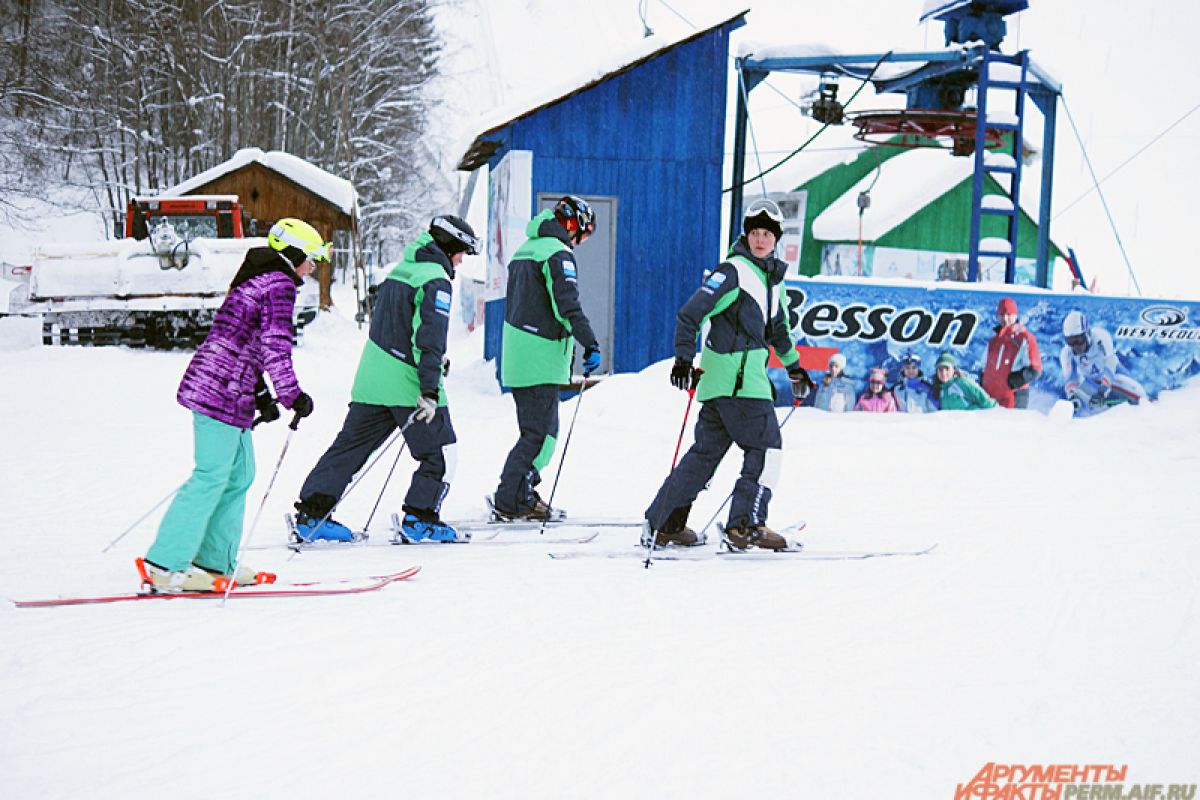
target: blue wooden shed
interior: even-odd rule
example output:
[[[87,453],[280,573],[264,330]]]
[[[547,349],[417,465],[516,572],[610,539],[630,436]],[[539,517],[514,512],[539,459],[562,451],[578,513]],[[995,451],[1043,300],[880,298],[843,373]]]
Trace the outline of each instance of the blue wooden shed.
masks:
[[[605,372],[631,372],[671,356],[676,311],[697,286],[703,270],[720,261],[722,185],[729,69],[729,33],[744,24],[744,10],[684,37],[667,42],[651,39],[624,63],[549,94],[553,98],[518,111],[504,111],[475,138],[457,166],[467,172],[488,165],[490,181],[487,240],[488,298],[485,317],[485,357],[499,361],[507,260],[524,239],[524,223],[566,193],[586,198],[597,212],[597,233],[576,250],[581,298],[604,351]]]

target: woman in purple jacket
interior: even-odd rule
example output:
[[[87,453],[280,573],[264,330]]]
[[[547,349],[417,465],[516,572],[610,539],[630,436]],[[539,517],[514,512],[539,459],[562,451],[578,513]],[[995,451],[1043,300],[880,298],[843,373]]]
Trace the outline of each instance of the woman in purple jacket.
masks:
[[[299,388],[292,364],[293,317],[297,288],[315,267],[313,261],[328,260],[328,246],[314,228],[301,220],[287,218],[276,222],[268,236],[268,246],[249,249],[207,336],[187,367],[177,394],[178,402],[193,412],[195,470],[176,495],[160,525],[155,542],[138,564],[145,586],[152,591],[165,592],[222,590],[230,578],[241,584],[274,580],[241,566],[233,576],[244,520],[245,496],[254,479],[255,465],[251,434],[256,408],[266,422],[281,416],[262,376],[265,370],[280,402],[302,418],[312,413],[313,400]]]

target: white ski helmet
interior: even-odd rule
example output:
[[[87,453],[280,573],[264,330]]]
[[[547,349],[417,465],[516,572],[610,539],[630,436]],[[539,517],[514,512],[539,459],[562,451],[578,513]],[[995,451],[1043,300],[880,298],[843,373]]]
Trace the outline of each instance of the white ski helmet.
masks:
[[[1063,324],[1063,335],[1066,337],[1086,334],[1088,330],[1088,324],[1086,316],[1080,310],[1073,310],[1066,315]]]
[[[1086,315],[1078,310],[1072,310],[1065,316],[1063,323],[1063,335],[1067,343],[1077,353],[1083,353],[1090,344],[1090,329]]]

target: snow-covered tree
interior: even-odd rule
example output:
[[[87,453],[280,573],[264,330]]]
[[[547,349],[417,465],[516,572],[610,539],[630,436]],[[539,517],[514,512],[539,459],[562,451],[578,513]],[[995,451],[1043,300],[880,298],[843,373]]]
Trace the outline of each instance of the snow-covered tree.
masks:
[[[4,127],[7,142],[0,152],[28,167],[41,166],[40,178],[89,190],[95,209],[107,214],[115,231],[128,196],[158,192],[226,159],[243,146],[284,150],[354,182],[362,198],[362,230],[366,238],[383,228],[411,231],[428,212],[428,198],[436,182],[428,148],[422,147],[431,100],[427,88],[436,73],[440,45],[431,18],[430,0],[0,0],[0,108],[11,121]]]

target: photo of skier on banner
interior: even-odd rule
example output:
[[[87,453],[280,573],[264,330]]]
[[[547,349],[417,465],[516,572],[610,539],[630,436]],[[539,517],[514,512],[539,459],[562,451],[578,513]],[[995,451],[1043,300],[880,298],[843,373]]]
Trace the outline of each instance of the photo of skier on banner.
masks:
[[[939,410],[939,405],[934,396],[933,387],[922,375],[920,356],[911,350],[902,356],[901,379],[892,387],[892,393],[896,400],[898,411],[905,413],[927,413]]]
[[[895,397],[886,389],[886,370],[878,367],[871,369],[868,376],[867,389],[860,397],[855,406],[855,411],[875,413],[889,413],[898,411]]]
[[[1137,403],[1148,398],[1145,390],[1137,380],[1119,371],[1121,366],[1110,333],[1101,327],[1091,327],[1083,311],[1073,310],[1063,320],[1063,334],[1065,343],[1060,352],[1060,363],[1064,379],[1064,396],[1075,405],[1077,414],[1087,416],[1103,411],[1110,405],[1122,402]]]
[[[827,365],[827,371],[816,387],[813,406],[819,409],[835,413],[843,413],[853,410],[856,398],[855,383],[845,375],[846,357],[841,353],[835,353],[830,358]]]
[[[935,364],[934,394],[942,410],[976,410],[996,407],[997,403],[969,376],[958,369],[958,362],[954,355],[944,351],[938,358]]]
[[[1012,298],[1006,297],[999,301],[997,312],[999,323],[995,328],[995,334],[989,341],[981,383],[985,391],[1003,407],[1023,409],[1028,407],[1030,384],[1039,377],[1042,371],[1041,357],[1036,339],[1030,331],[1019,322],[1017,302]]]

